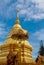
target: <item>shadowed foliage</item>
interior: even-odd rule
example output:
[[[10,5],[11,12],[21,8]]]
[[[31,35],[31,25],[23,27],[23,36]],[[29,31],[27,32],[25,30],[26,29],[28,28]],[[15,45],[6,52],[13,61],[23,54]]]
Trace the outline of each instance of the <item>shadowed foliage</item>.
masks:
[[[40,46],[39,55],[44,56],[44,50],[43,41],[41,39],[40,44]]]

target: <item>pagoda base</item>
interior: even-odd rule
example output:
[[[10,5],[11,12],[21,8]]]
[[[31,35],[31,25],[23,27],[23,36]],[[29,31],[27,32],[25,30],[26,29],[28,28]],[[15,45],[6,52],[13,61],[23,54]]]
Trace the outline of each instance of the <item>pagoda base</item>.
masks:
[[[36,65],[36,63],[16,63],[13,65]],[[3,62],[1,63],[0,64],[1,65],[7,65],[7,63]],[[10,65],[11,65],[11,64],[10,63]]]
[[[36,65],[32,63],[20,63],[22,64],[17,64],[20,65]]]
[[[24,63],[20,64],[15,64],[18,65],[35,65],[37,64],[29,63]],[[0,63],[0,65],[8,65],[5,63]]]

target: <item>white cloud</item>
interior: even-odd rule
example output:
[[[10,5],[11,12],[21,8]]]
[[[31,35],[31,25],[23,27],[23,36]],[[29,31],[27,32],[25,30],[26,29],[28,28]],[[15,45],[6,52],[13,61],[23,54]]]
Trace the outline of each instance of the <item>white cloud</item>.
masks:
[[[32,0],[36,3],[38,3],[38,8],[42,9],[43,11],[44,9],[44,0]]]
[[[38,19],[42,19],[43,18],[44,20],[44,14],[42,13],[40,14],[34,15],[33,18]]]
[[[0,44],[1,46],[3,43],[3,41],[1,41]]]
[[[19,12],[18,11],[18,16],[23,17],[25,17],[25,20],[24,21],[33,19],[37,20],[38,19],[44,19],[44,0],[15,0],[17,1],[13,0],[2,0],[4,1],[1,0],[0,3],[0,17],[7,18],[7,19],[14,18],[15,18],[16,14],[16,8]]]
[[[20,4],[19,2],[17,5],[17,9],[19,10],[18,15],[21,16],[25,16],[26,14],[25,20],[29,20],[33,19],[37,20],[35,19],[44,19],[44,1],[42,0],[25,0],[25,3]],[[19,0],[19,1],[20,1],[21,0]]]
[[[4,22],[0,21],[0,27],[5,27],[6,24]]]
[[[5,38],[8,32],[7,31],[5,27],[6,24],[2,22],[0,22],[0,39],[1,39]]]
[[[40,29],[42,30],[37,31],[33,34],[32,34],[35,38],[37,40],[44,40],[44,29]]]

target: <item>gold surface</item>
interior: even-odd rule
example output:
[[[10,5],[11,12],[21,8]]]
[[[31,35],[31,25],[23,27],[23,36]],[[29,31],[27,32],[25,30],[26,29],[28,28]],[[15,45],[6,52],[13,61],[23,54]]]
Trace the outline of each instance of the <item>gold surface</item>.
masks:
[[[10,37],[14,34],[18,33],[18,34],[22,33],[22,36],[24,33],[24,36],[27,35],[28,32],[26,30],[22,29],[22,28],[19,23],[20,23],[18,18],[16,19],[16,23],[13,27],[8,36],[3,45],[0,45],[0,51],[1,49],[0,56],[0,62],[4,61],[5,63],[6,61],[4,59],[8,60],[7,59],[8,52],[13,51],[14,55],[15,55],[19,54],[18,55],[17,59],[18,61],[24,63],[22,62],[29,63],[34,63],[33,59],[32,58],[32,49],[33,49],[29,42],[28,43],[27,39],[23,40],[25,39],[18,39],[19,40],[15,39],[13,39]],[[21,31],[21,32],[18,31],[22,30]],[[17,36],[15,37],[17,38]],[[5,59],[5,57],[6,57],[6,58]]]

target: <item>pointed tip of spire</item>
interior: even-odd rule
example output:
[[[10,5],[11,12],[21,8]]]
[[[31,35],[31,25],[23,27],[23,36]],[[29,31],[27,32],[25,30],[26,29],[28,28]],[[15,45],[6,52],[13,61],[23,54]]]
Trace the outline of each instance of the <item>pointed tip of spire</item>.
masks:
[[[20,22],[18,16],[16,18],[16,24],[20,24]]]

